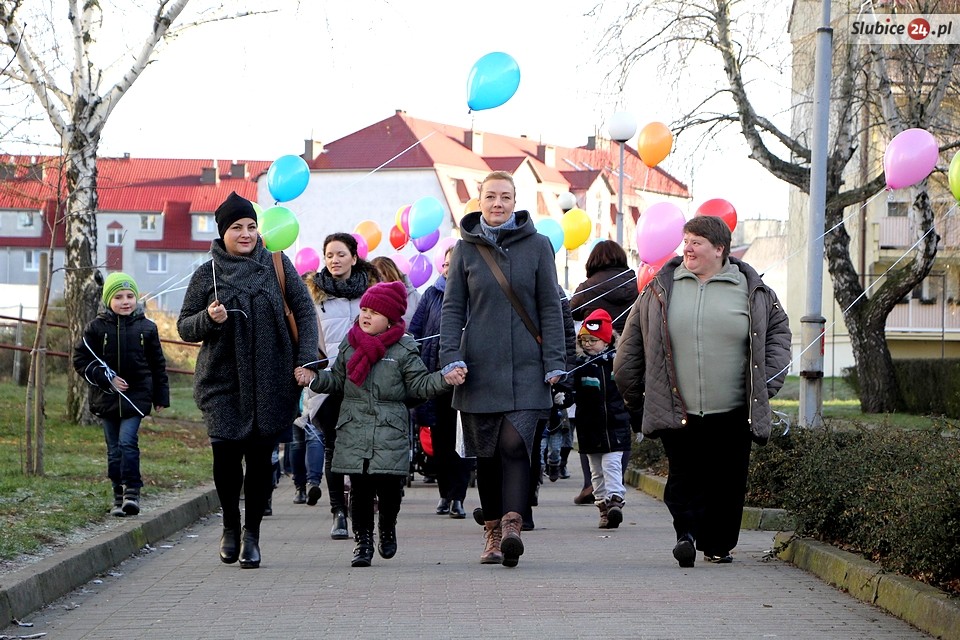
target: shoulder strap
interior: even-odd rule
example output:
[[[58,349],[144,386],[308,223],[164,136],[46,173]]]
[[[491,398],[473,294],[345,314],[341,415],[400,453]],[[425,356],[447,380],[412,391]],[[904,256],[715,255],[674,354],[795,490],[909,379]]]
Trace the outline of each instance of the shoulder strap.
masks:
[[[527,329],[537,342],[539,344],[543,343],[541,337],[537,331],[536,327],[519,300],[496,261],[489,246],[482,244],[476,244],[478,250],[499,284],[501,288],[517,312]]]
[[[273,264],[280,287],[283,303],[284,315],[288,325],[293,341],[298,343],[298,329],[293,313],[288,304],[286,296],[285,275],[282,263],[282,252],[272,252],[272,258]]]

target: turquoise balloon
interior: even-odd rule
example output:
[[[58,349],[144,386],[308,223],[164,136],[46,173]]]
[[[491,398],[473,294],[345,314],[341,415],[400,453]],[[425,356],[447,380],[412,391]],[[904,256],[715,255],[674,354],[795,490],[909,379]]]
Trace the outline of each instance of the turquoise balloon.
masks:
[[[474,65],[468,77],[468,109],[476,111],[498,107],[506,102],[514,95],[518,88],[520,80],[520,71],[516,60],[506,53],[500,52],[492,52],[481,57]]]
[[[445,210],[440,201],[433,197],[427,196],[419,199],[412,204],[409,214],[409,235],[413,240],[429,235],[438,229],[445,216]]]
[[[282,251],[293,245],[299,234],[299,223],[294,213],[288,208],[281,206],[275,206],[264,211],[260,217],[259,230],[266,248],[271,251]]]
[[[284,202],[292,200],[301,195],[305,190],[309,182],[310,174],[309,167],[303,157],[292,155],[285,155],[274,161],[268,169],[267,178],[268,189],[276,202]]]
[[[535,223],[535,227],[539,233],[545,235],[550,241],[555,253],[559,251],[562,247],[564,242],[564,232],[562,226],[556,221],[550,218],[544,218]]]

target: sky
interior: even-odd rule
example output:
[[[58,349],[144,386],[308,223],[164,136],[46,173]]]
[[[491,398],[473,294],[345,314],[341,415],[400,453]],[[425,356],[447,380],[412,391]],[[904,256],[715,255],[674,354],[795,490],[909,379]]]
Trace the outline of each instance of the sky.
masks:
[[[303,152],[304,138],[330,142],[403,110],[413,117],[509,135],[522,135],[567,147],[585,144],[588,136],[606,132],[606,123],[617,110],[632,113],[640,127],[653,120],[669,123],[679,116],[677,102],[704,90],[716,77],[677,77],[656,68],[638,69],[622,93],[604,80],[610,69],[597,62],[596,46],[606,25],[622,13],[623,0],[609,1],[599,17],[585,15],[594,5],[594,0],[526,0],[470,2],[454,0],[353,0],[347,4],[307,0],[262,0],[249,6],[275,13],[194,27],[166,46],[119,103],[108,122],[101,141],[100,155],[264,160]],[[660,166],[692,188],[692,210],[705,199],[721,197],[733,202],[741,217],[785,217],[787,188],[751,160],[736,129],[703,146],[695,134],[684,134]],[[465,88],[471,67],[484,53],[503,51],[516,58],[522,74],[518,91],[504,106],[468,114]],[[114,71],[124,68],[124,58],[118,57],[123,37],[136,44],[149,23],[145,13],[126,8],[120,17],[106,13],[99,51],[119,60]],[[761,102],[773,112],[785,112],[790,96],[776,77],[760,92]],[[204,0],[191,0],[188,10],[212,5]],[[787,6],[782,13],[782,37],[786,43]],[[241,0],[229,0],[227,6],[242,5]]]

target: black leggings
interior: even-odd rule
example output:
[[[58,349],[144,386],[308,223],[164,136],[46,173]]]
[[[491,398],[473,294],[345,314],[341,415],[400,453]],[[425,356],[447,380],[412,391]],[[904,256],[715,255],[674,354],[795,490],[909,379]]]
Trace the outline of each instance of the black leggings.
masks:
[[[362,473],[364,474],[350,474],[352,497],[351,514],[354,531],[372,531],[374,520],[374,497],[379,500],[379,518],[381,526],[388,528],[395,525],[399,511],[402,497],[403,477],[395,475]]]
[[[499,520],[505,513],[516,512],[522,514],[528,506],[531,464],[526,445],[519,433],[510,421],[505,416],[501,424],[495,456],[487,458],[477,457],[477,488],[483,510],[485,520]]]
[[[239,502],[242,489],[245,499],[244,525],[248,530],[258,533],[268,498],[272,492],[273,480],[272,454],[276,444],[276,437],[241,440],[222,440],[211,443],[213,458],[213,473],[216,490],[223,510],[223,527],[238,528],[241,522]]]

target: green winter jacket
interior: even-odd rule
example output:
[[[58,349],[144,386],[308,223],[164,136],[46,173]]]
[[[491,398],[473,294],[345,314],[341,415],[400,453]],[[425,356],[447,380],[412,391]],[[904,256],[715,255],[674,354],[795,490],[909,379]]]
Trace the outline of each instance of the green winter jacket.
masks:
[[[338,473],[355,474],[364,472],[364,461],[369,461],[366,471],[371,474],[407,475],[409,471],[410,441],[410,421],[407,400],[424,401],[450,390],[452,386],[445,382],[439,372],[429,373],[420,357],[416,341],[409,335],[404,335],[398,342],[388,348],[383,358],[374,365],[366,379],[359,387],[346,379],[346,365],[355,350],[346,339],[339,346],[339,355],[331,370],[321,371],[309,387],[315,392],[342,395],[343,399],[336,428],[337,432],[331,471]]]

